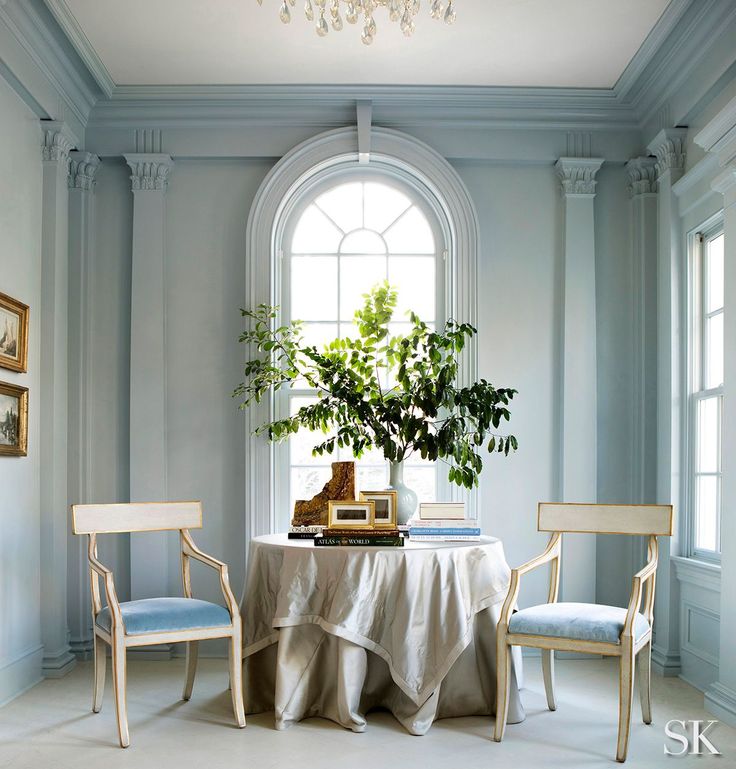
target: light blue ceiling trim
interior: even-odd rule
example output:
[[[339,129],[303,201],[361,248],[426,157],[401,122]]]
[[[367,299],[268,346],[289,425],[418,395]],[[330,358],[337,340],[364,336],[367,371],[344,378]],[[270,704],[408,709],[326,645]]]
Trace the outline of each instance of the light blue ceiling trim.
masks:
[[[46,4],[102,91],[105,97],[110,98],[116,85],[112,77],[71,11],[64,0],[45,0]]]
[[[12,24],[15,34],[55,88],[80,125],[104,128],[232,125],[255,126],[340,126],[354,122],[356,100],[372,100],[375,123],[398,128],[424,127],[583,130],[641,130],[658,114],[669,121],[668,100],[686,77],[696,78],[693,71],[733,20],[736,4],[731,0],[672,0],[613,89],[398,86],[184,86],[117,86],[69,10],[65,0],[0,0],[0,19]],[[15,78],[29,88],[17,71]]]
[[[84,65],[78,58],[71,44],[55,25],[42,0],[4,0],[0,5],[0,24],[5,41],[2,58],[7,81],[35,113],[42,117],[66,121],[78,136],[83,134],[91,109],[101,94]]]
[[[626,100],[641,77],[669,36],[673,33],[681,18],[695,0],[670,0],[670,2],[612,89],[619,98]]]

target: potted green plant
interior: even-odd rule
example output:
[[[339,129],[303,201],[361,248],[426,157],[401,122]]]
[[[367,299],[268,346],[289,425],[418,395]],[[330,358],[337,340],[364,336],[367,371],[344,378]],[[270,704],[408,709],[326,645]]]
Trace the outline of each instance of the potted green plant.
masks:
[[[357,458],[370,448],[380,449],[391,467],[391,483],[399,492],[399,521],[404,524],[416,509],[416,495],[402,484],[403,461],[416,451],[426,460],[447,462],[449,481],[469,489],[476,485],[483,466],[482,451],[505,453],[518,449],[515,436],[496,433],[501,423],[510,419],[509,404],[517,390],[497,387],[482,379],[468,386],[458,386],[458,358],[469,339],[478,332],[470,324],[448,320],[442,330],[434,331],[415,314],[410,312],[411,330],[405,335],[393,336],[388,332],[397,300],[397,292],[386,283],[374,287],[365,297],[365,304],[354,316],[360,337],[336,339],[320,349],[303,341],[301,321],[277,327],[278,308],[266,304],[241,313],[249,322],[239,341],[248,346],[248,358],[244,367],[245,380],[233,391],[243,409],[268,394],[301,379],[320,396],[290,416],[261,425],[256,431],[274,441],[284,440],[301,429],[323,432],[329,436],[313,448],[313,455],[331,454],[337,447],[349,447]]]

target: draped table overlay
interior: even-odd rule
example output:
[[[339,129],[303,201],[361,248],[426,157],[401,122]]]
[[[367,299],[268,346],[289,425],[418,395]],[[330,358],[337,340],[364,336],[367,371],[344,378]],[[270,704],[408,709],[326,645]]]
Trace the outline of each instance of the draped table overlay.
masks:
[[[259,537],[251,542],[248,573],[241,612],[243,617],[246,709],[249,714],[273,709],[280,730],[303,718],[321,715],[357,732],[366,729],[365,713],[374,708],[388,708],[411,734],[424,734],[436,718],[465,715],[489,715],[495,712],[496,654],[495,624],[507,592],[510,573],[500,540],[487,537],[476,543],[420,543],[407,541],[404,548],[318,548],[309,540],[289,540],[284,534]],[[525,718],[519,697],[521,657],[514,649],[508,722],[519,722]]]

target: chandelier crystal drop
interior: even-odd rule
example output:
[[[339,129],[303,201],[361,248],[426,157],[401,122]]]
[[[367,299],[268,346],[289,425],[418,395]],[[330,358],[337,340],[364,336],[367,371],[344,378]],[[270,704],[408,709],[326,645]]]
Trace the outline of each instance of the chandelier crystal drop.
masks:
[[[362,20],[361,41],[368,46],[374,41],[377,31],[377,23],[373,15],[376,10],[385,10],[390,21],[398,23],[403,34],[409,37],[414,33],[416,24],[415,18],[420,14],[421,0],[305,0],[304,15],[308,21],[316,21],[315,31],[321,38],[328,34],[330,25],[335,32],[343,30],[343,19],[353,26]],[[455,0],[424,0],[429,6],[431,18],[452,24],[456,21]],[[279,14],[281,21],[286,24],[290,23],[292,15],[291,11],[297,0],[281,0]],[[258,4],[262,6],[262,0],[257,0]],[[329,13],[329,25],[326,17]]]

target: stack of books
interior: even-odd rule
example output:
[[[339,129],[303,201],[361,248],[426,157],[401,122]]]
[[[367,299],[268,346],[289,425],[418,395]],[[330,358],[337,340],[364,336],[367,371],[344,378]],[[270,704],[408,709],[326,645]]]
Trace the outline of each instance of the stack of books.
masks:
[[[288,539],[313,539],[322,533],[326,527],[319,525],[315,525],[313,526],[291,526],[288,531]]]
[[[314,546],[351,546],[396,547],[402,547],[405,539],[397,529],[325,529],[322,533],[314,538]]]
[[[480,541],[480,528],[477,520],[469,519],[428,519],[414,518],[409,521],[409,536],[412,541],[422,542],[471,541]]]

